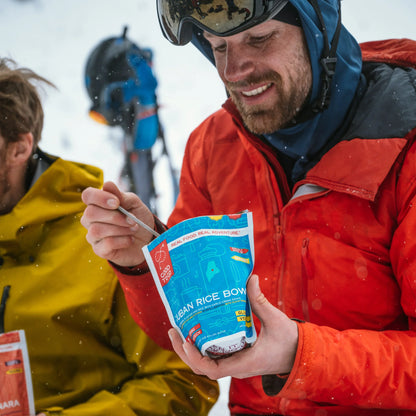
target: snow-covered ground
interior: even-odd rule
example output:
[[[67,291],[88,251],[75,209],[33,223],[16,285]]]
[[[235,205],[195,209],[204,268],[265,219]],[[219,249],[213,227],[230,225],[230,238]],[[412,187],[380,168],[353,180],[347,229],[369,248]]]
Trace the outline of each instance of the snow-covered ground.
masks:
[[[223,102],[225,93],[213,67],[190,45],[183,47],[172,46],[161,35],[156,16],[155,0],[122,0],[118,2],[111,0],[0,0],[0,56],[11,57],[21,65],[29,67],[55,83],[59,90],[46,89],[44,97],[45,125],[41,147],[46,151],[66,158],[99,166],[104,170],[105,179],[117,181],[122,162],[120,134],[116,130],[95,123],[88,117],[89,101],[84,86],[84,66],[89,53],[102,39],[120,34],[126,24],[129,28],[128,36],[141,46],[150,47],[154,52],[154,68],[159,81],[158,95],[161,106],[160,116],[165,129],[167,144],[175,166],[179,171],[185,143],[191,130]],[[342,0],[344,23],[360,41],[398,37],[416,38],[416,0]],[[161,163],[158,170],[159,214],[162,219],[166,219],[172,207],[172,200],[167,179],[167,163]],[[211,412],[212,416],[227,416],[227,404],[228,378],[221,380],[221,398]]]

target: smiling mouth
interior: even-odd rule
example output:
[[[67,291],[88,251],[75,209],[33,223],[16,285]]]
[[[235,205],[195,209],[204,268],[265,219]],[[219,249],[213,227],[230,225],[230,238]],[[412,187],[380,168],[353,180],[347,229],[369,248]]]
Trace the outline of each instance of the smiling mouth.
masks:
[[[249,91],[241,91],[241,93],[243,96],[250,97],[256,96],[261,94],[265,91],[271,87],[272,83],[260,87]]]

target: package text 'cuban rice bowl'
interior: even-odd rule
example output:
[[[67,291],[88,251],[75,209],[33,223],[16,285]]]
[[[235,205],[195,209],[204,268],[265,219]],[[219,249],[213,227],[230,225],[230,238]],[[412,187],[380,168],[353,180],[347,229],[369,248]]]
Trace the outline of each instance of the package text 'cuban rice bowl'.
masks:
[[[218,357],[233,353],[251,345],[257,339],[246,289],[247,281],[253,269],[254,261],[253,228],[251,211],[239,214],[196,217],[179,223],[165,232],[143,249],[148,264],[171,323],[181,333],[183,338],[195,344],[204,356]]]

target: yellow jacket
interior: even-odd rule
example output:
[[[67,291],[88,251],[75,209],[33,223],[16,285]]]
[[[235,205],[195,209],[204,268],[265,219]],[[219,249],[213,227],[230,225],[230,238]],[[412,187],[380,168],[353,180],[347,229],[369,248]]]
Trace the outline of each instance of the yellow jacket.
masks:
[[[9,214],[0,216],[0,297],[4,286],[11,285],[10,294],[6,304],[4,321],[6,332],[23,328],[26,332],[37,413],[43,411],[56,415],[72,416],[117,415],[206,415],[218,396],[217,383],[193,374],[174,353],[161,349],[142,332],[129,315],[122,291],[113,272],[107,263],[94,254],[85,238],[86,232],[79,222],[84,206],[80,197],[82,190],[89,186],[100,187],[102,183],[102,173],[98,168],[66,161],[58,158],[43,173]]]

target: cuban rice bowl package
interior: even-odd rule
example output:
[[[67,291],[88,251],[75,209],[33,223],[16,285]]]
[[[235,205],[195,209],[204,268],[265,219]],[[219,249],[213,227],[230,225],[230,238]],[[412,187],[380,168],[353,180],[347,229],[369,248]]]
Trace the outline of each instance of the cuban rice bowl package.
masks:
[[[20,330],[0,334],[0,416],[27,416],[35,415],[33,391],[29,360],[24,330]]]
[[[251,345],[256,339],[256,333],[253,323],[251,310],[246,291],[247,281],[253,269],[254,261],[253,228],[251,211],[240,214],[196,217],[182,222],[169,229],[143,249],[148,264],[159,293],[173,327],[181,333],[183,338],[196,345],[202,354],[215,358],[233,353]]]

